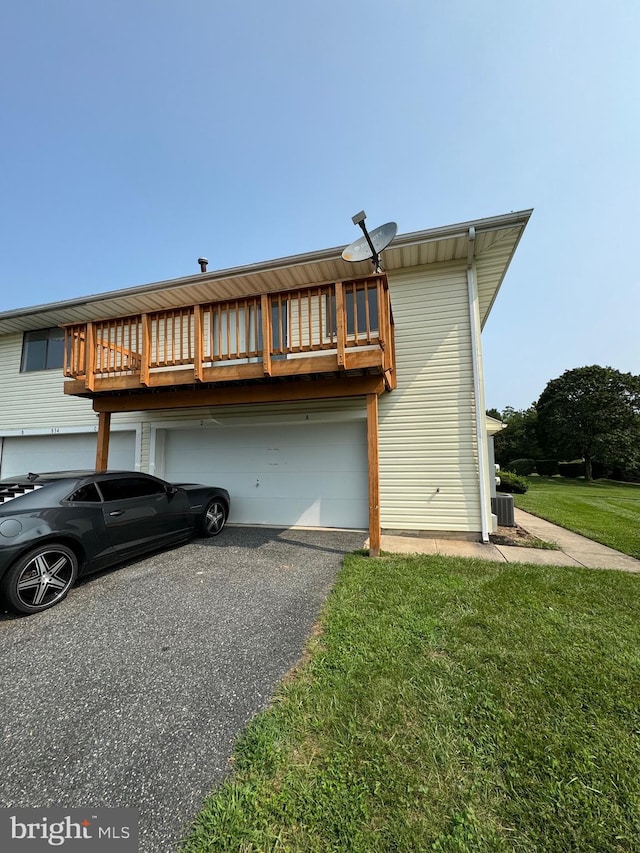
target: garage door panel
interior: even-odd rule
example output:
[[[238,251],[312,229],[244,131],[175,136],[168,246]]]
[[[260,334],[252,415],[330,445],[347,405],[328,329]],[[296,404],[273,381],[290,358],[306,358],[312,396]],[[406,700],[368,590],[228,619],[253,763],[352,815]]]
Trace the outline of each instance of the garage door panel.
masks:
[[[97,444],[97,433],[79,433],[42,436],[10,436],[4,438],[0,473],[3,478],[32,471],[37,472],[79,469],[94,469]],[[109,469],[132,470],[135,466],[135,433],[127,431],[111,433],[109,455]]]
[[[166,430],[164,472],[168,480],[205,482],[225,487],[230,491],[232,502],[230,521],[239,523],[363,528],[368,522],[366,428],[363,420],[334,423],[183,430]]]
[[[272,430],[258,435],[252,435],[258,428],[244,428],[232,435],[229,430],[201,430],[169,432],[167,440],[170,454],[180,444],[181,469],[196,473],[202,470],[201,466],[213,466],[216,471],[234,473],[248,472],[252,474],[283,466],[291,473],[308,472],[310,464],[310,447],[313,451],[313,458],[322,460],[321,469],[340,473],[345,470],[362,471],[363,460],[366,468],[366,450],[360,441],[343,439],[330,441],[317,429],[309,430],[307,443],[296,436],[296,443],[289,443],[290,428],[285,432]],[[185,454],[181,444],[187,440],[190,446],[190,454]],[[304,427],[295,430],[304,431]]]
[[[232,478],[235,485],[235,498],[260,499],[280,499],[285,496],[292,499],[302,499],[320,496],[335,500],[342,498],[357,500],[362,498],[361,479],[354,471],[349,477],[346,473],[343,479],[338,479],[335,473],[309,470],[308,476],[293,476],[289,473],[258,472],[252,477],[231,472],[221,472],[221,476]],[[309,479],[313,479],[313,484],[309,484]],[[222,482],[211,485],[224,485]]]
[[[286,527],[292,524],[313,527],[365,527],[364,521],[359,525],[350,524],[349,520],[359,516],[362,508],[361,502],[338,499],[325,500],[318,498],[303,506],[300,499],[286,498],[272,498],[267,501],[242,496],[233,502],[237,505],[236,510],[241,518],[248,518],[252,520],[238,523],[273,525]]]
[[[320,479],[323,485],[335,482],[339,478],[342,484],[351,477],[358,481],[366,464],[366,454],[359,447],[356,452],[350,450],[347,457],[330,463],[315,468],[312,460],[299,460],[299,464],[293,464],[289,457],[283,457],[276,462],[257,457],[249,459],[241,455],[235,460],[222,446],[217,452],[224,459],[216,459],[214,454],[201,456],[199,464],[176,465],[172,462],[167,471],[178,470],[188,475],[188,481],[201,481],[203,471],[214,471],[220,476],[248,477],[254,487],[256,478],[276,477],[291,478],[298,474],[302,480],[312,476]],[[322,448],[314,448],[314,458],[322,452]],[[166,479],[176,479],[168,475]]]

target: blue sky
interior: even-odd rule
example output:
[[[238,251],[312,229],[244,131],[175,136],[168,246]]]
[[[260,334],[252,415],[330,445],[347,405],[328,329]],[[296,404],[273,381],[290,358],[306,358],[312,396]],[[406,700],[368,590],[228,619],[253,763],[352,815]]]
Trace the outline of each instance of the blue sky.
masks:
[[[405,0],[279,0],[224,3],[213,0],[112,0],[101,4],[78,0],[26,0],[4,6],[2,15],[0,173],[0,311],[191,274],[204,253],[212,270],[345,244],[359,236],[350,216],[364,207],[370,227],[396,219],[401,233],[533,207],[534,212],[483,334],[487,406],[525,408],[537,398],[548,381],[570,368],[596,363],[639,374],[640,271],[637,260],[640,133],[640,4],[635,0],[592,2],[541,0],[535,3]]]

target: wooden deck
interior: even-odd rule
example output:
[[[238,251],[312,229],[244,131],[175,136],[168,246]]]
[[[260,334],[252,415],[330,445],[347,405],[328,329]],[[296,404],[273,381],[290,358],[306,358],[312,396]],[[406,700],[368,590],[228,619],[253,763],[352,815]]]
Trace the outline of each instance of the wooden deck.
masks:
[[[140,392],[148,389],[204,386],[218,383],[267,382],[276,379],[336,374],[345,378],[374,374],[382,376],[387,390],[396,387],[393,320],[386,276],[382,273],[355,280],[331,283],[225,301],[192,305],[153,312],[65,326],[65,393],[93,397],[121,392]]]

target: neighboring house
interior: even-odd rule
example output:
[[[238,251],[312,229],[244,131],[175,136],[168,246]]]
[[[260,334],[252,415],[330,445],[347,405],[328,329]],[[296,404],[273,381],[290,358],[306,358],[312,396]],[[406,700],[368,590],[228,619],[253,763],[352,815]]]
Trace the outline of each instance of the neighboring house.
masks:
[[[198,481],[227,487],[232,495],[231,523],[369,528],[373,553],[378,549],[380,529],[433,532],[487,540],[494,524],[489,502],[494,473],[490,460],[484,394],[480,335],[531,212],[521,212],[397,236],[382,256],[385,273],[373,274],[371,262],[346,263],[338,248],[13,311],[0,313],[1,452],[0,474],[85,467],[139,469],[176,481]]]

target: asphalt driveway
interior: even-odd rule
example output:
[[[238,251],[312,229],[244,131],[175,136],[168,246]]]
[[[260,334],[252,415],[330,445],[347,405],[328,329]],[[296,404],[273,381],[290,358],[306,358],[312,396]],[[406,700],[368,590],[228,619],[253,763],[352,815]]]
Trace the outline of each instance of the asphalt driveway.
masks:
[[[0,614],[0,682],[2,686],[2,740],[0,744],[0,805],[18,807],[134,807],[140,811],[140,851],[174,851],[208,792],[225,777],[234,740],[250,718],[267,705],[280,678],[296,663],[345,553],[363,546],[363,533],[227,528],[218,539],[202,540],[93,577],[73,589],[65,602],[49,611],[28,617]]]

